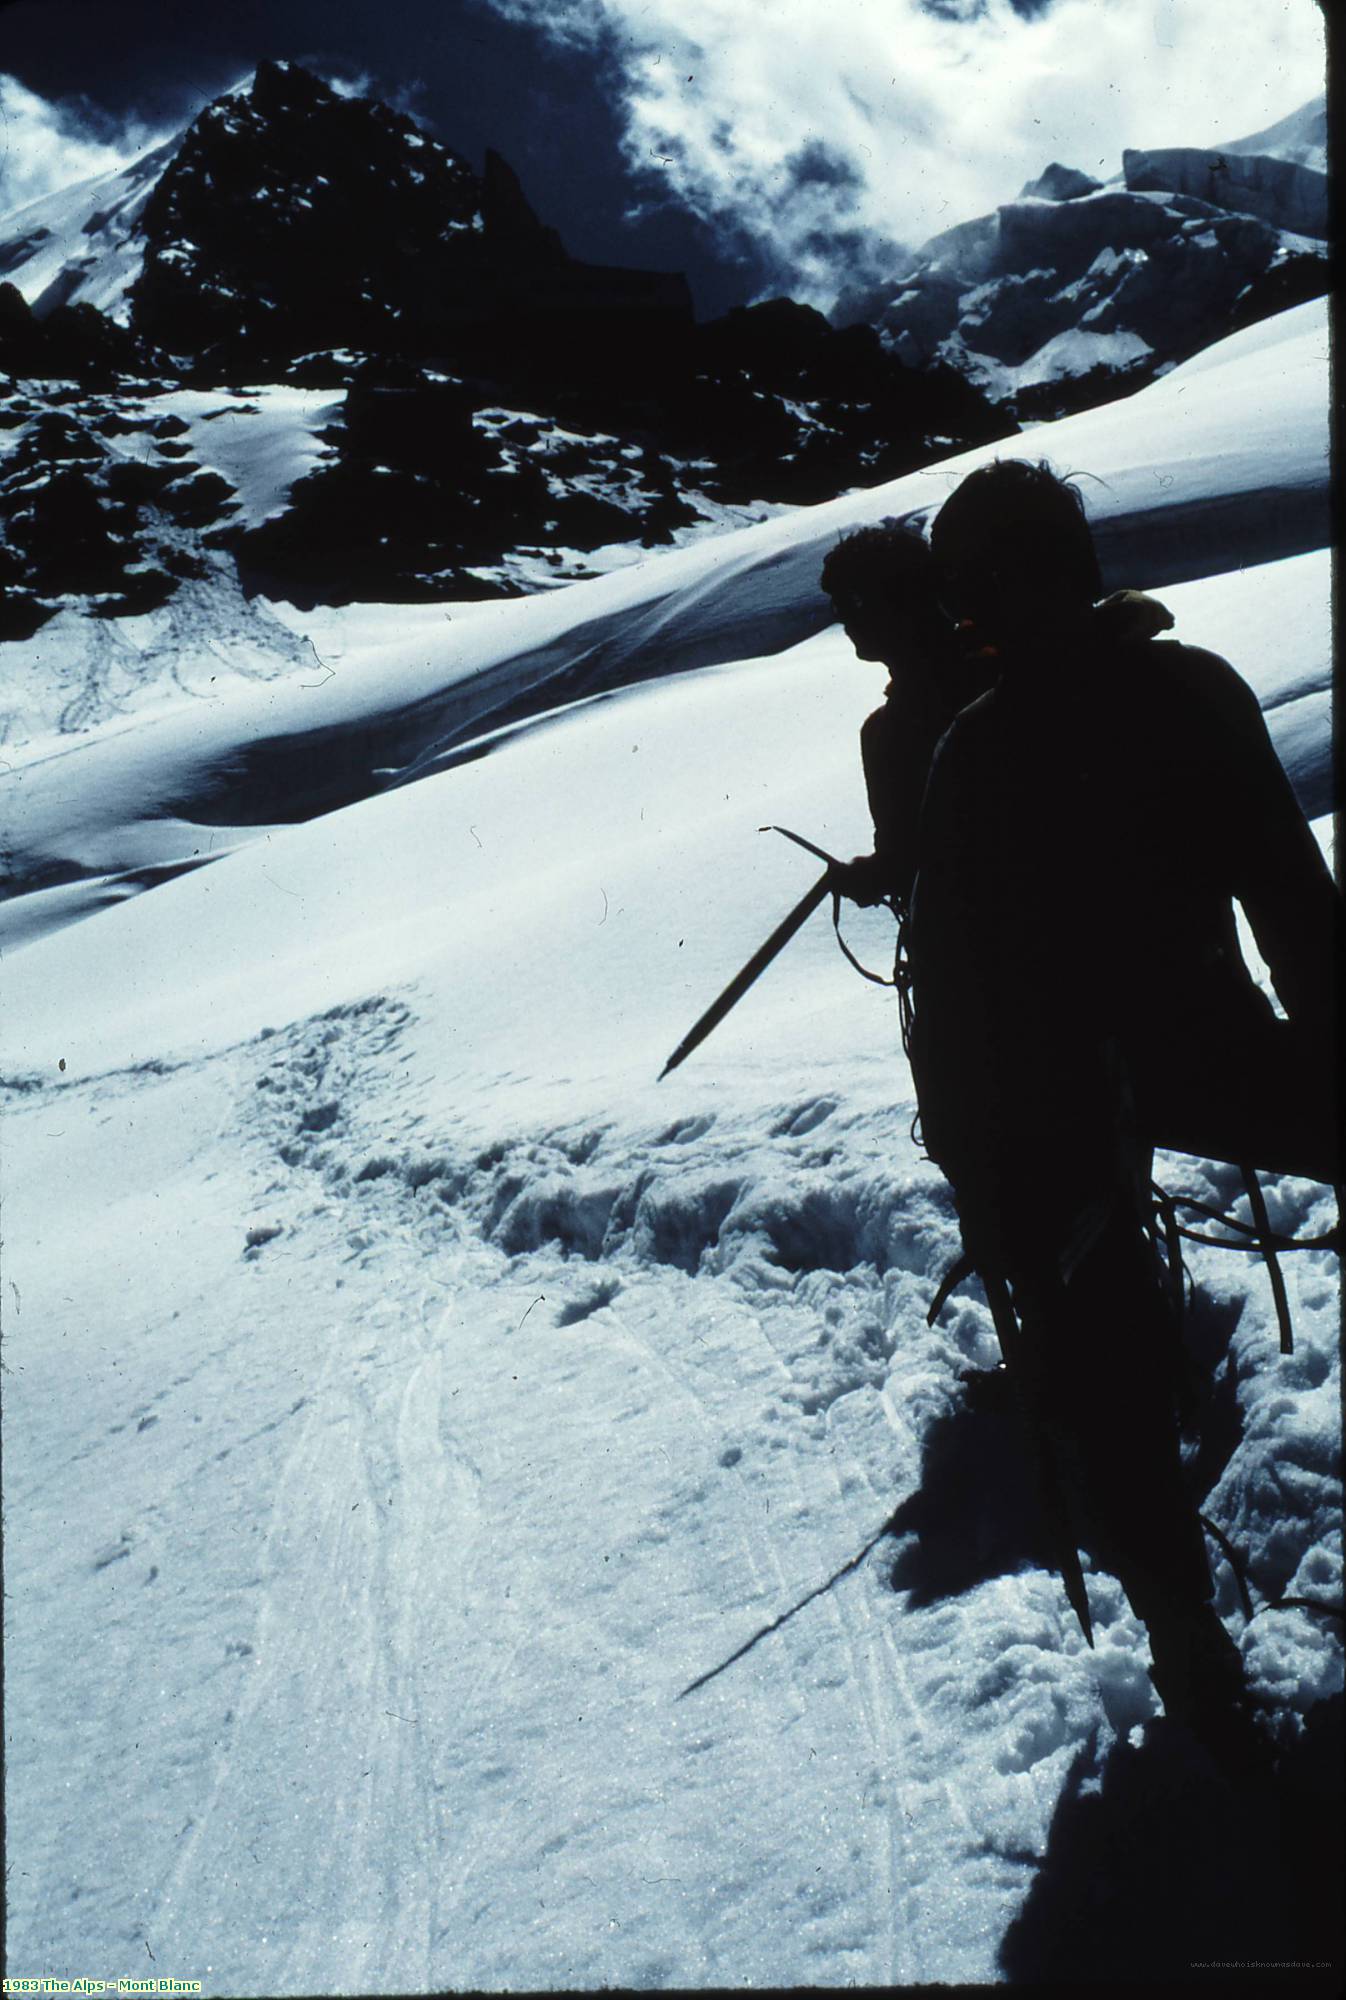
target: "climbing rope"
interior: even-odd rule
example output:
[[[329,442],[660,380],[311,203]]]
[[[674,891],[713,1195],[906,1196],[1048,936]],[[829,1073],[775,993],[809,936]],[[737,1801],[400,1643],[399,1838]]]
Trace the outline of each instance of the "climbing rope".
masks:
[[[845,940],[840,927],[840,907],[843,893],[838,889],[832,889],[832,912],[834,931],[841,950],[850,965],[868,981],[888,988],[899,987],[897,976],[890,978],[870,970],[858,959]],[[882,905],[897,913],[890,899],[885,898]]]
[[[1155,1182],[1151,1189],[1156,1217],[1163,1232],[1171,1279],[1183,1269],[1179,1244],[1182,1239],[1211,1247],[1262,1255],[1267,1265],[1283,1354],[1293,1353],[1293,1333],[1287,1291],[1278,1259],[1280,1253],[1298,1250],[1341,1250],[1341,1222],[1332,1230],[1310,1237],[1288,1236],[1271,1228],[1265,1201],[1255,1170],[1245,1166],[1242,1171],[1253,1220],[1248,1224],[1191,1196],[1171,1194]],[[1216,1223],[1226,1234],[1216,1235],[1187,1228],[1178,1219],[1179,1208]]]

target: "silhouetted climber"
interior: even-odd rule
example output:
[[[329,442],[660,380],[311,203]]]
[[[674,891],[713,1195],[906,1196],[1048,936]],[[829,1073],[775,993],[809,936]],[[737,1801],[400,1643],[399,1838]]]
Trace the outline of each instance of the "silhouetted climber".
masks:
[[[994,647],[981,644],[970,626],[960,631],[942,606],[932,549],[917,527],[890,520],[846,535],[828,554],[819,577],[859,658],[886,666],[890,675],[882,706],[869,714],[861,728],[861,757],[875,839],[874,852],[835,867],[832,878],[845,896],[863,906],[892,898],[902,908],[908,903],[915,873],[919,819],[927,781],[938,743],[957,713],[992,687],[1000,667]],[[1157,601],[1135,590],[1122,590],[1102,602],[1095,612],[1111,639],[1145,640],[1172,626],[1172,615]]]
[[[1154,1681],[1168,1710],[1205,1727],[1210,1714],[1241,1715],[1241,1660],[1212,1607],[1212,1579],[1194,1503],[1183,1483],[1173,1396],[1177,1330],[1146,1226],[1154,1145],[1336,1181],[1341,1150],[1332,1083],[1332,995],[1342,904],[1245,683],[1217,656],[1139,632],[1161,608],[1129,597],[1099,605],[1100,572],[1079,495],[1044,466],[1006,461],[969,474],[935,519],[932,541],[944,604],[971,644],[994,650],[999,679],[943,736],[927,788],[911,917],[912,1055],[925,1146],[953,1183],[968,1257],[985,1278],[1012,1291],[1020,1380],[1069,1508],[1150,1629]],[[1280,1023],[1241,960],[1233,899],[1242,904],[1290,1020]]]
[[[890,521],[849,534],[828,553],[820,578],[859,657],[886,666],[890,676],[882,706],[868,716],[861,730],[862,763],[875,835],[874,852],[833,869],[833,881],[845,896],[864,906],[892,899],[902,908],[908,903],[915,871],[917,832],[922,799],[937,744],[960,707],[985,690],[990,681],[979,661],[963,657],[952,626],[939,607],[931,549],[917,528]]]

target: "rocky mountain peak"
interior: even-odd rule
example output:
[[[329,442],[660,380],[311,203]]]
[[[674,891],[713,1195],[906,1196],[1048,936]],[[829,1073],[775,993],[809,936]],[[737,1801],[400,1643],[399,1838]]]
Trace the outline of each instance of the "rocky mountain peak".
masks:
[[[1320,294],[1327,287],[1327,181],[1310,163],[1322,124],[1312,104],[1260,137],[1277,151],[1257,152],[1250,140],[1217,151],[1182,147],[1125,152],[1123,175],[1107,184],[1056,161],[994,212],[953,226],[925,244],[912,267],[885,285],[843,296],[833,318],[876,322],[887,347],[914,368],[945,363],[1018,417],[1048,418],[1139,386],[1227,332]]]
[[[295,63],[262,63],[248,93],[224,97],[199,114],[140,217],[146,257],[130,301],[136,326],[171,352],[195,356],[214,349],[269,358],[320,345],[376,345],[403,306],[426,290],[427,268],[442,265],[455,239],[482,230],[481,184],[470,168],[408,118],[378,103],[344,96]]]
[[[336,93],[318,77],[298,63],[286,60],[264,59],[257,67],[249,95],[251,103],[263,117],[276,119],[311,114],[326,108]]]
[[[527,200],[517,175],[500,154],[491,148],[486,148],[480,198],[483,232],[493,243],[502,246],[509,245],[527,255],[531,262],[559,264],[567,261],[559,232],[543,224]]]

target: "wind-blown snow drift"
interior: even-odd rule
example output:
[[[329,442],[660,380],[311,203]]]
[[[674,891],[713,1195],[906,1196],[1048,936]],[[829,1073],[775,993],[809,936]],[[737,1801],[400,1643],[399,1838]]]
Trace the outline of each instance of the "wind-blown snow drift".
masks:
[[[10,904],[60,917],[124,899],[4,957],[5,1364],[9,1953],[13,1970],[158,1969],[218,1993],[980,1981],[1033,1971],[1054,1903],[1082,1897],[1051,1830],[1085,1786],[1105,1821],[1120,1772],[1143,1788],[1144,1892],[1090,1940],[1100,1970],[1165,1968],[1155,1912],[1178,1908],[1174,1956],[1304,1956],[1313,1910],[1283,1921],[1267,1886],[1297,1875],[1178,1746],[1124,1744],[1153,1711],[1143,1634],[1106,1574],[1088,1576],[1099,1650],[1088,1655],[1054,1578],[1037,1567],[1008,1425],[967,1410],[957,1376],[997,1351],[981,1298],[960,1292],[932,1331],[924,1314],[958,1241],[947,1189],[907,1136],[912,1107],[889,998],[855,980],[818,919],[683,1071],[653,1080],[688,1023],[811,878],[813,863],[758,826],[779,819],[846,853],[868,841],[855,733],[880,686],[827,621],[815,587],[820,552],[851,521],[933,505],[962,463],[523,604],[275,616],[330,665],[186,708],[183,695],[90,734],[10,752],[14,866],[72,878]],[[1225,651],[1256,685],[1302,797],[1321,812],[1328,755],[1322,312],[1310,307],[1217,349],[1131,401],[1036,433],[1021,447],[1088,471],[1114,580],[1160,586],[1184,638]],[[1218,1602],[1284,1737],[1309,1731],[1342,1674],[1331,1620],[1270,1600],[1339,1598],[1335,1264],[1321,1251],[1287,1260],[1298,1350],[1279,1355],[1265,1275],[1253,1261],[1196,1249],[1190,1342],[1206,1398],[1194,1471],[1206,1511],[1246,1553],[1258,1614],[1246,1624],[1225,1569]],[[678,1693],[849,1558],[902,1502],[908,1532],[712,1683]],[[1193,1916],[1191,1814],[1205,1797],[1224,1887]],[[1326,1226],[1326,1190],[1268,1182],[1274,1224]],[[104,870],[203,861],[212,836],[238,850],[139,896]],[[1230,1170],[1170,1160],[1164,1177],[1232,1204]],[[892,947],[879,917],[847,923],[873,964]]]

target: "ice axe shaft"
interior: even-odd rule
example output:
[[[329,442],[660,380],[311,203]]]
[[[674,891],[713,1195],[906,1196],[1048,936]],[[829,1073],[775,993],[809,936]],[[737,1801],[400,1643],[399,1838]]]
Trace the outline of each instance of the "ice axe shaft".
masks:
[[[660,1072],[659,1081],[682,1063],[713,1030],[790,940],[830,891],[830,879],[826,874],[806,894],[688,1032]],[[758,831],[775,831],[827,863],[829,870],[834,864],[834,857],[802,836],[782,827],[766,826]]]
[[[713,1030],[743,996],[829,893],[829,877],[825,873],[795,906],[688,1032],[660,1072],[660,1080],[680,1065]]]

